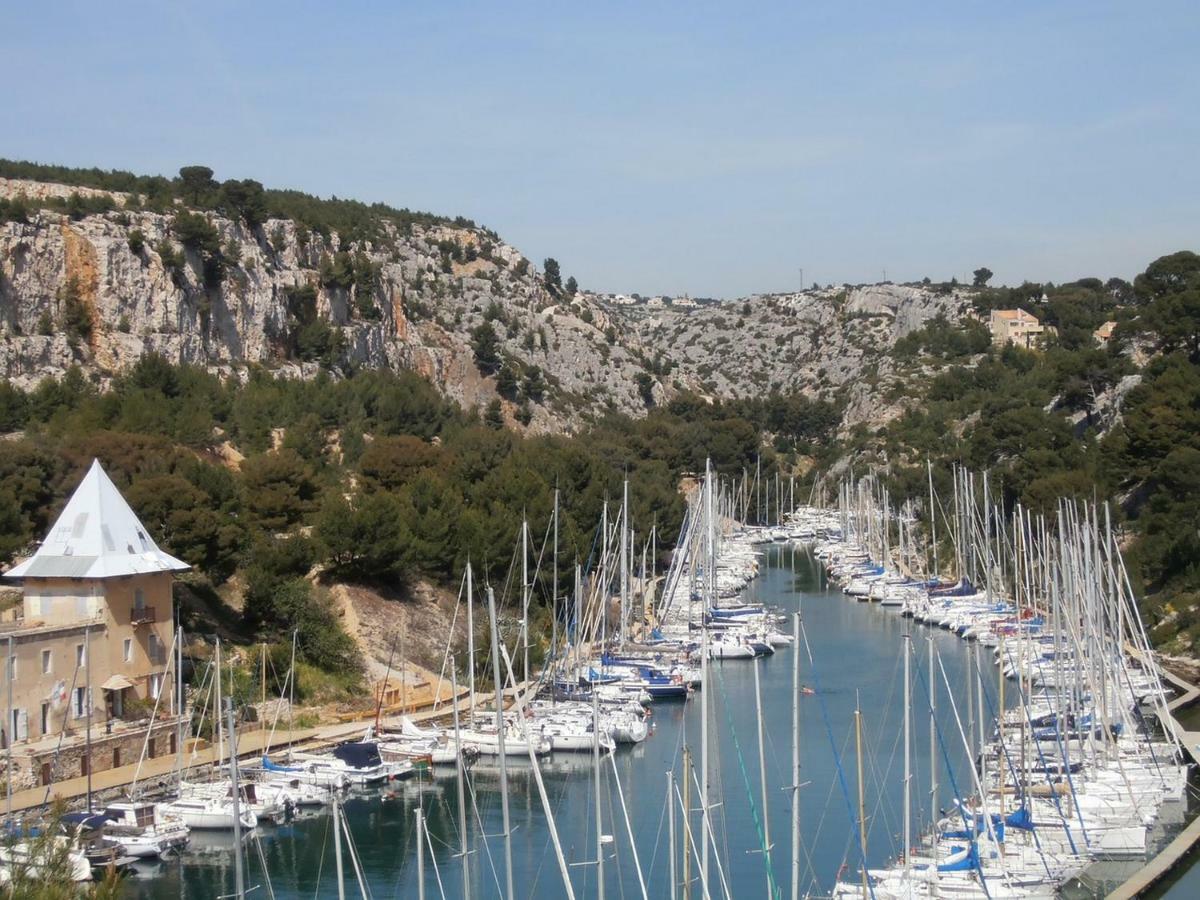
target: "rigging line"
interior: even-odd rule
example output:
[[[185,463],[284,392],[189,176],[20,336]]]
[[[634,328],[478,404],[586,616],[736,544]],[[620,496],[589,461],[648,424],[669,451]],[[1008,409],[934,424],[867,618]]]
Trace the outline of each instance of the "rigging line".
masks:
[[[890,808],[884,803],[885,797],[884,785],[886,780],[885,776],[892,771],[902,735],[898,728],[890,750],[886,768],[881,772],[873,755],[868,752],[867,757],[869,770],[876,793],[872,814],[868,819],[868,823],[873,823],[878,819],[883,825],[885,832],[893,842],[894,849],[894,834],[889,816]],[[868,824],[866,831],[868,841],[873,825]]]
[[[811,842],[814,846],[819,843],[825,821],[828,814],[834,792],[837,788],[837,782],[831,779],[824,804]],[[807,845],[802,843],[809,866],[809,877],[808,882],[814,889],[818,888],[816,868]],[[853,729],[852,724],[847,730],[846,738],[843,743],[841,752],[843,756],[848,752],[848,748],[853,736]]]
[[[647,867],[648,871],[654,872],[661,843],[664,824],[667,814],[667,807],[665,805],[660,814],[658,828],[656,832],[654,848],[650,861]],[[685,727],[680,727],[676,732],[676,738],[675,745],[669,766],[667,771],[674,772],[679,761],[685,736]]]
[[[353,839],[348,820],[345,814],[343,805],[339,804],[335,807],[335,814],[339,815],[343,831],[346,837],[346,843],[359,887],[364,900],[371,900],[372,895],[357,851],[357,847]]]
[[[739,768],[746,791],[752,818],[763,858],[772,896],[779,896],[779,887],[773,869],[770,848],[767,843],[762,821],[755,799],[743,755],[727,702],[722,704],[726,714],[726,719],[730,730]],[[717,667],[718,679],[723,693],[725,686],[721,669]]]
[[[613,835],[611,833],[613,853],[612,857],[617,876],[617,886],[619,895],[624,899],[624,876],[621,855],[618,851],[615,832],[615,823],[616,819],[613,806],[611,784],[604,793],[604,798],[608,804],[608,820],[612,827]],[[603,776],[606,782],[610,780],[607,776]]]
[[[615,753],[609,752],[609,757],[612,768],[612,773],[626,828],[640,888],[643,900],[648,900],[646,886],[633,830],[620,781],[619,773],[616,766]]]
[[[440,897],[445,900],[446,896],[445,889],[441,877],[436,855],[433,851],[432,844],[429,844],[429,854],[436,880]],[[422,817],[422,824],[424,835],[428,840],[429,834],[429,830],[427,826],[427,821]]]
[[[464,766],[464,782],[467,786],[467,792],[470,796],[473,814],[479,827],[479,835],[493,878],[496,888],[495,896],[500,897],[504,895],[504,890],[501,885],[494,859],[492,855],[488,836],[478,804],[475,788]]]
[[[1014,796],[1020,795],[1021,808],[1027,808],[1026,787],[1021,786],[1019,775],[1007,747],[1001,742],[998,746],[1013,780]],[[1052,875],[1041,840],[1036,828],[1030,830],[1038,854],[1048,877]],[[1023,711],[1027,708],[1023,687],[1019,691],[1019,705]],[[1005,646],[1005,653],[1006,660],[1011,661],[1011,647]],[[1004,789],[1003,776],[999,775],[998,780],[1000,790]],[[989,698],[988,707],[991,713],[991,704]],[[1002,664],[1000,676],[1004,677]],[[1002,709],[1000,716],[1005,715]]]
[[[667,806],[664,806],[659,815],[658,827],[655,833],[655,841],[649,862],[647,866],[647,871],[654,872],[657,861],[659,851],[661,847],[664,825],[667,815]],[[677,730],[676,756],[673,756],[671,765],[668,771],[674,771],[675,765],[675,761],[682,743],[683,728]]]
[[[946,688],[946,692],[957,729],[964,746],[970,746],[963,728],[953,690],[939,653],[937,659],[939,669]],[[975,760],[970,760],[972,781],[979,785],[981,807],[985,829],[990,835],[993,831],[990,816],[982,790],[982,785],[978,783],[978,774],[975,768]],[[991,896],[983,870],[981,861],[976,867],[980,886],[989,900]],[[958,805],[969,834],[975,834],[974,814],[972,814],[972,820],[968,821],[960,796]],[[1007,871],[1001,858],[1003,878],[1007,879]],[[975,843],[976,838],[972,838],[970,842]]]
[[[270,900],[275,900],[275,895],[261,841],[257,828],[252,834],[252,838],[256,851],[265,885],[267,895]]]
[[[674,784],[675,797],[681,811],[682,824],[685,851],[689,846],[692,850],[692,854],[688,859],[694,859],[698,854],[698,846],[690,823],[691,816],[690,811],[684,804],[678,784]],[[711,900],[710,887],[708,883],[708,879],[703,867],[699,867],[699,876],[705,900]]]
[[[315,881],[313,900],[318,900],[325,856],[328,848],[329,828],[332,818],[328,815],[324,817],[325,821],[325,830],[321,845],[321,854],[318,863],[317,875]]]
[[[715,861],[722,888],[728,900],[733,900],[726,878],[724,867],[721,861],[721,856],[720,852],[714,852],[713,857]],[[716,851],[716,841],[711,822],[711,815],[701,815],[702,825],[706,826],[708,840]],[[699,777],[693,769],[691,776],[698,794],[700,790]]]
[[[448,633],[448,637],[436,686],[434,692],[434,698],[433,711],[439,710],[441,703],[441,690],[450,656],[450,648],[455,630],[459,611],[463,603],[466,590],[466,574],[465,569],[461,580],[455,607]],[[403,674],[407,675],[407,660],[401,660],[405,667]],[[454,697],[455,704],[459,702],[459,697]],[[401,678],[402,682],[406,684],[406,678]]]
[[[972,826],[962,808],[963,796],[954,774],[954,769],[944,737],[941,722],[935,719],[935,729],[937,742],[955,800],[955,805],[959,813],[963,817],[964,829]],[[923,674],[923,670],[919,665],[912,667],[917,676],[918,684],[926,701],[925,710],[929,710],[928,697],[928,687]],[[947,693],[951,692],[947,681]],[[973,761],[969,761],[971,766],[975,765]],[[944,717],[945,711],[943,707],[942,713]],[[940,654],[938,658],[940,666]],[[934,826],[936,831],[937,822]]]
[[[816,693],[822,713],[826,733],[832,750],[839,783],[851,822],[852,834],[857,840],[860,852],[861,862],[864,872],[868,869],[864,851],[865,842],[862,837],[847,783],[845,773],[835,744],[823,693],[820,686],[820,677],[813,658],[805,624],[801,621],[800,626],[810,667],[813,677]],[[868,879],[867,883],[872,900],[876,900],[874,888]]]
[[[569,776],[563,780],[560,788],[555,798],[553,809],[556,818],[561,811],[563,804],[566,800],[571,784]],[[537,878],[540,880],[541,872],[545,865],[548,854],[544,850],[542,858],[542,862],[539,865]]]
[[[891,772],[895,762],[895,757],[903,733],[897,729],[885,769],[881,772],[877,764],[876,756],[870,753],[866,754],[873,785],[876,793],[872,814],[867,821],[872,824],[878,817],[884,824],[885,831],[890,837],[892,833],[886,814],[890,810],[884,805],[885,790],[884,792],[885,775]],[[904,656],[897,656],[896,664],[892,673],[889,692],[883,709],[891,711],[897,680],[896,670]],[[882,727],[878,737],[881,743],[887,729]],[[866,832],[868,841],[873,826],[867,825]]]

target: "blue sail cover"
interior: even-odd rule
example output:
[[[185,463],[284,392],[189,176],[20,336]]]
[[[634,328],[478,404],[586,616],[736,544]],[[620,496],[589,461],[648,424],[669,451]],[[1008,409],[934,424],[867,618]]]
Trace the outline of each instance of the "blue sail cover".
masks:
[[[272,762],[268,756],[264,755],[262,758],[262,765],[265,771],[284,772],[292,772],[303,771],[295,767],[283,766]]]
[[[937,872],[949,872],[966,871],[980,867],[977,845],[973,841],[963,853],[937,866]]]
[[[967,578],[962,578],[958,584],[952,587],[936,589],[930,592],[931,596],[945,597],[964,596],[976,593],[975,589]]]
[[[376,767],[382,763],[377,744],[367,741],[362,742],[347,742],[333,748],[333,755],[347,765],[359,769],[366,769]]]
[[[973,831],[967,828],[942,833],[942,837],[951,840],[971,840],[986,831],[985,821],[982,816],[976,816],[973,825]],[[1005,825],[997,814],[992,814],[992,829],[998,842],[1003,842]]]
[[[757,615],[763,613],[763,608],[760,604],[737,608],[713,608],[709,610],[709,614],[715,618],[734,618],[751,615]]]
[[[1022,830],[1033,831],[1035,827],[1029,807],[1022,806],[1006,817],[1004,823],[1006,826]]]

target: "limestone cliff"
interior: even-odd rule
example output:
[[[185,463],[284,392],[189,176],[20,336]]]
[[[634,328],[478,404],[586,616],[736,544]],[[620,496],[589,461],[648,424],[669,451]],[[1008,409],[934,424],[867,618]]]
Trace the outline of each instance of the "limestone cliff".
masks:
[[[73,217],[47,209],[31,211],[26,221],[0,223],[0,374],[25,387],[77,364],[101,382],[151,351],[179,361],[239,373],[254,363],[300,376],[313,375],[321,363],[295,353],[295,339],[304,324],[293,300],[302,293],[337,338],[323,362],[336,370],[362,366],[415,370],[467,407],[482,407],[496,397],[496,378],[480,375],[471,346],[471,331],[488,319],[498,334],[501,354],[518,369],[538,366],[546,381],[544,398],[529,407],[533,431],[565,430],[608,408],[638,414],[648,405],[635,377],[649,369],[651,402],[661,402],[682,388],[716,396],[746,396],[778,389],[798,389],[821,395],[847,388],[868,417],[880,414],[871,404],[891,344],[938,313],[957,320],[969,307],[969,295],[890,285],[763,296],[700,306],[616,306],[584,291],[571,298],[551,294],[520,252],[480,228],[418,224],[404,230],[384,221],[377,241],[351,243],[300,228],[291,220],[270,220],[258,228],[207,213],[221,243],[221,265],[214,275],[200,249],[180,244],[174,226],[178,214],[125,209],[125,195],[112,194],[117,209]],[[0,179],[0,197],[56,197],[103,192],[60,185]],[[329,277],[328,265],[340,250],[363,255],[375,274],[368,284]],[[466,252],[447,257],[448,244]],[[505,401],[510,421],[518,408]]]

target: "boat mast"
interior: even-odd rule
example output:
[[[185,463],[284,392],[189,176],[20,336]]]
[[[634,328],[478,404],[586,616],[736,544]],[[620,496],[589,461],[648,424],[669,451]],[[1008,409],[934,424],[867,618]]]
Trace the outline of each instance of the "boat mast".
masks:
[[[691,817],[690,797],[691,793],[691,775],[692,763],[690,747],[685,743],[683,749],[683,766],[682,793],[681,799],[683,816],[683,827],[682,842],[683,848],[681,890],[683,900],[690,900],[691,866],[691,856],[692,846],[690,821]]]
[[[414,811],[416,826],[416,843],[418,900],[425,900],[424,853],[424,843],[422,811],[419,805]]]
[[[609,615],[608,560],[608,539],[609,535],[608,518],[608,502],[607,497],[602,507],[601,540],[601,552],[599,564],[599,576],[598,580],[600,605],[600,623],[601,651],[603,655],[607,642],[607,628]]]
[[[183,690],[182,665],[182,649],[184,634],[182,627],[177,622],[176,635],[176,667],[175,678],[176,714],[177,718],[176,729],[176,771],[180,781],[182,778],[183,730],[185,701]]]
[[[669,769],[666,773],[667,783],[667,799],[666,799],[668,818],[669,846],[669,886],[667,896],[669,900],[674,900],[677,895],[677,862],[676,857],[677,849],[675,809],[674,798],[674,781],[673,774]]]
[[[529,600],[528,571],[528,523],[527,518],[523,517],[521,534],[522,542],[522,620],[521,629],[523,649],[523,679],[527,685],[529,681],[529,629],[528,622]]]
[[[265,716],[266,700],[266,675],[267,667],[266,663],[267,651],[267,645],[265,641],[261,643],[261,655],[260,657],[261,667],[260,673],[261,701]]]
[[[245,898],[245,888],[242,849],[242,827],[240,807],[240,791],[236,745],[236,733],[234,721],[234,708],[232,699],[225,699],[225,713],[229,743],[229,767],[230,771],[234,837],[235,881],[235,895],[238,900]]]
[[[568,630],[568,645],[572,648],[566,672],[567,680],[577,680],[582,639],[581,631],[582,625],[582,602],[583,592],[581,567],[576,556],[574,567],[573,608],[572,619],[574,623],[575,634],[574,643],[570,642],[570,634]]]
[[[290,749],[292,745],[294,730],[295,688],[296,676],[295,661],[298,637],[298,628],[293,630],[293,635],[291,653],[289,688],[289,737],[288,744]]]
[[[774,896],[774,881],[770,851],[771,845],[769,823],[769,814],[765,760],[765,743],[764,738],[760,678],[759,670],[761,660],[756,656],[752,661],[753,665],[757,728],[762,814],[763,854],[765,863],[768,900]]]
[[[7,689],[6,719],[4,727],[4,732],[7,738],[6,743],[6,823],[11,825],[12,813],[12,774],[14,734],[13,721],[13,704],[14,638],[11,633],[8,637],[8,648],[6,673]]]
[[[791,858],[791,900],[799,900],[800,876],[800,775],[800,739],[801,657],[800,648],[801,612],[797,611],[794,617],[793,628],[792,743],[792,761]]]
[[[629,543],[629,491],[628,476],[623,480],[623,494],[620,538],[621,542],[619,558],[621,569],[620,587],[621,591],[621,617],[619,631],[619,643],[623,646],[627,640],[627,624],[629,612],[629,568],[630,564]]]
[[[558,581],[559,507],[559,491],[556,478],[556,485],[554,493],[553,524],[553,551],[551,597],[552,629],[552,641],[550,650],[551,674],[551,698],[553,704],[555,695],[553,688],[555,679],[554,674],[558,667],[558,660],[557,656],[558,644],[557,598],[559,586]]]
[[[604,864],[604,848],[601,800],[602,800],[600,754],[600,737],[597,692],[594,684],[592,690],[593,755],[594,769],[594,808],[595,812],[597,885],[596,896],[598,900],[604,900],[605,895]]]
[[[854,716],[856,751],[858,800],[858,831],[860,855],[861,859],[862,893],[863,900],[867,900],[869,893],[868,877],[866,857],[866,831],[865,798],[863,774],[862,743],[861,712],[856,693],[856,705]]]
[[[335,850],[337,890],[339,900],[345,900],[344,872],[340,830],[341,826],[339,810],[339,801],[335,792],[331,792],[331,796]]]
[[[469,557],[466,566],[466,594],[468,654],[468,684],[469,692],[468,723],[472,725],[474,721],[475,699],[475,686],[474,682],[475,666],[475,630],[473,620],[473,572]],[[457,691],[455,691],[456,714],[457,712]]]
[[[374,725],[376,734],[379,730],[381,713],[384,698],[390,679],[390,673],[396,650],[396,640],[394,637],[390,649],[384,680],[380,686]]]
[[[645,624],[649,619],[649,611],[647,587],[649,583],[647,580],[647,554],[648,542],[644,542],[641,551],[641,567],[639,599],[639,608],[638,621],[643,624],[643,640],[646,640]]]
[[[708,729],[710,684],[709,680],[709,629],[706,621],[710,608],[715,605],[715,560],[712,475],[711,461],[706,458],[705,489],[704,500],[705,504],[706,546],[705,576],[707,589],[704,593],[701,618],[702,639],[701,658],[702,662],[701,689],[701,776],[700,780],[702,827],[701,856],[701,874],[704,885],[709,884],[709,829],[708,825],[709,809]]]
[[[215,656],[216,663],[215,676],[215,689],[216,693],[214,711],[214,716],[216,720],[217,740],[217,766],[220,767],[224,761],[224,743],[225,739],[224,728],[224,721],[221,688],[221,642],[218,635],[216,639]]]
[[[506,753],[505,748],[505,725],[503,713],[503,686],[499,657],[499,634],[495,606],[494,592],[490,584],[486,590],[491,632],[491,650],[493,674],[495,717],[500,765],[500,788],[502,808],[506,888],[506,900],[515,900],[513,876],[512,850]]]
[[[931,827],[936,828],[939,816],[938,788],[937,747],[936,703],[936,688],[934,676],[934,641],[932,631],[927,635],[929,683],[928,688],[929,697],[930,761],[931,816]],[[934,870],[936,873],[936,841],[934,845]]]
[[[90,625],[85,628],[85,644],[84,655],[86,688],[85,699],[87,712],[85,741],[86,743],[85,756],[87,764],[87,809],[90,814],[92,810],[92,775],[93,761],[91,753],[92,699],[91,671],[90,660]]]
[[[911,782],[912,778],[911,759],[911,689],[910,660],[912,650],[911,641],[911,620],[907,618],[903,645],[904,661],[903,685],[904,697],[904,778],[903,843],[905,883],[908,892],[911,896],[912,865],[911,860],[912,845],[911,822]]]
[[[460,854],[462,862],[462,900],[471,900],[468,857],[465,780],[464,765],[459,716],[459,701],[457,685],[456,660],[451,657],[451,671],[453,695],[453,720],[456,763],[456,778],[458,798],[458,822],[460,834]]]
[[[1008,753],[1005,744],[1005,732],[1004,728],[1005,710],[1005,665],[1006,661],[1004,632],[1000,631],[999,639],[1000,665],[998,669],[998,703],[997,710],[998,746],[998,754],[996,778],[1000,788],[998,801],[1000,814],[1002,821],[1005,814],[1004,781],[1008,760]],[[1020,622],[1020,615],[1018,611],[1018,622]],[[1014,784],[1014,792],[1018,786]]]

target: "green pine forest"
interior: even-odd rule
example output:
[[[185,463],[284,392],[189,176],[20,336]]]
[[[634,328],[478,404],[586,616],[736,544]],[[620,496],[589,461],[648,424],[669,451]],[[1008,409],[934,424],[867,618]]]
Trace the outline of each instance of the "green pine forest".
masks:
[[[195,566],[178,584],[185,628],[241,641],[286,644],[298,624],[302,660],[352,686],[361,664],[326,595],[329,583],[371,584],[401,604],[418,579],[455,590],[468,557],[483,578],[505,581],[524,514],[538,536],[548,524],[556,486],[562,501],[560,590],[568,586],[572,562],[592,559],[603,504],[619,500],[623,475],[630,477],[633,521],[642,530],[655,523],[662,562],[683,519],[681,480],[711,457],[720,472],[737,478],[761,465],[764,478],[795,478],[798,499],[840,460],[853,473],[879,472],[897,497],[923,495],[928,459],[947,493],[952,462],[989,472],[999,500],[1053,516],[1058,497],[1109,498],[1152,635],[1163,648],[1191,654],[1200,624],[1200,256],[1184,250],[1154,260],[1135,280],[1085,278],[1068,284],[988,288],[986,268],[974,296],[979,320],[956,325],[937,318],[893,347],[891,374],[874,386],[907,411],[882,427],[840,427],[846,398],[774,394],[714,401],[684,393],[636,418],[614,414],[581,425],[573,435],[533,436],[507,430],[494,410],[464,411],[412,372],[327,372],[305,382],[251,367],[246,378],[226,378],[149,355],[102,390],[79,368],[24,392],[5,382],[0,389],[0,559],[7,562],[32,549],[93,457],[99,458],[163,547]],[[453,220],[388,207],[265,189],[256,182],[214,182],[205,167],[187,167],[176,180],[5,162],[0,174],[142,193],[144,203],[166,208],[181,195],[195,207],[237,214],[253,229],[272,217],[292,217],[305,228],[368,237],[384,217],[400,226]],[[992,347],[984,322],[990,310],[1021,306],[1057,330],[1039,351]],[[105,211],[95,199],[62,202],[72,216]],[[1109,319],[1119,323],[1107,347],[1098,346],[1091,333]],[[0,207],[0,220],[22,221],[29,210],[13,200]],[[1105,403],[1134,374],[1141,381],[1123,393],[1118,414]],[[551,595],[545,574],[537,596]]]

